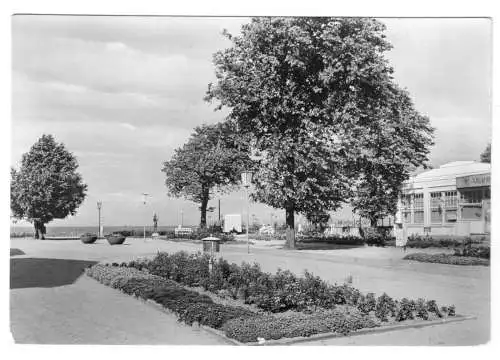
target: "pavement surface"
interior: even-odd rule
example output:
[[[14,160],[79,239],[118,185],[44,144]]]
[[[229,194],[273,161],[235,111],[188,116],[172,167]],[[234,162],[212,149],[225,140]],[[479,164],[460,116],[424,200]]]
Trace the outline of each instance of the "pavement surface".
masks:
[[[159,251],[174,252],[182,250],[193,252],[201,250],[201,244],[128,238],[123,246],[111,246],[104,240],[99,240],[94,244],[86,245],[78,241],[11,239],[11,248],[21,250],[25,255],[11,256],[11,329],[16,342],[43,343],[147,344],[224,344],[223,340],[200,329],[185,326],[176,322],[173,318],[130,297],[87,278],[77,276],[89,262],[120,262],[142,257],[152,257]],[[490,268],[419,263],[402,260],[404,254],[400,249],[367,247],[320,250],[282,250],[283,241],[254,241],[248,254],[246,244],[223,245],[219,255],[232,262],[258,262],[263,270],[273,272],[280,268],[300,274],[306,269],[332,283],[342,283],[350,277],[354,286],[365,292],[374,292],[377,296],[384,292],[396,298],[419,298],[434,299],[441,305],[455,304],[458,314],[473,315],[477,319],[416,329],[399,330],[383,333],[313,341],[299,345],[474,345],[487,343],[490,338]],[[49,281],[43,276],[36,280],[35,274],[44,266]],[[60,273],[67,274],[62,278],[56,277]]]

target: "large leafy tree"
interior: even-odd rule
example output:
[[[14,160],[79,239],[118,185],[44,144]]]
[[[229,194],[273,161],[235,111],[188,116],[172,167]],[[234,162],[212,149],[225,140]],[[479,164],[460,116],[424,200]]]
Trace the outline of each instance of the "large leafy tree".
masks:
[[[241,36],[234,37],[225,33],[232,41],[232,47],[215,53],[214,60],[217,83],[209,85],[207,100],[217,100],[219,109],[226,106],[229,110],[228,121],[235,123],[240,132],[252,135],[256,149],[262,151],[264,155],[255,178],[255,199],[277,208],[285,209],[286,213],[288,247],[295,246],[294,213],[308,214],[312,212],[336,210],[363,185],[355,180],[360,176],[359,166],[366,166],[367,161],[358,160],[362,148],[367,159],[372,158],[376,147],[376,129],[380,129],[386,121],[383,114],[391,111],[400,93],[391,76],[393,71],[383,54],[391,48],[384,35],[385,25],[373,19],[351,18],[257,18],[242,27]],[[403,131],[405,120],[394,115],[391,119],[401,126],[396,134]],[[371,135],[367,143],[366,129]]]
[[[252,166],[252,162],[249,156],[249,144],[240,137],[233,135],[235,132],[229,124],[220,123],[213,125],[204,125],[195,128],[193,133],[187,142],[181,147],[175,150],[171,159],[165,162],[162,170],[166,176],[165,183],[170,194],[177,197],[183,197],[200,205],[200,227],[205,228],[206,224],[207,208],[210,198],[214,191],[223,192],[231,190],[240,180],[242,171]]]
[[[482,153],[481,152],[480,158],[481,162],[486,163],[491,163],[491,144],[490,142]]]
[[[408,92],[400,89],[396,86],[388,87],[386,95],[378,101],[367,122],[354,125],[354,129],[361,125],[360,129],[355,129],[359,143],[353,150],[356,154],[356,160],[354,164],[357,173],[351,204],[356,212],[363,217],[369,219],[372,226],[376,226],[377,220],[396,212],[398,196],[403,182],[409,178],[411,172],[419,167],[428,168],[428,157],[433,140],[433,129],[430,125],[428,118],[419,114],[415,109]]]
[[[74,215],[86,196],[87,185],[83,183],[82,176],[77,172],[78,166],[76,158],[65,147],[62,143],[57,143],[52,135],[43,135],[22,158],[20,169],[11,168],[11,210],[14,217],[18,219],[24,219],[34,224],[35,238],[44,238],[46,224],[54,219],[62,219],[70,215]]]

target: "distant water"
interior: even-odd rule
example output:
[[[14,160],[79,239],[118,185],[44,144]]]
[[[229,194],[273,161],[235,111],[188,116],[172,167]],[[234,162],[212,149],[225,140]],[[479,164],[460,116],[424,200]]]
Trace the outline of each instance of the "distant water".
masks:
[[[98,233],[98,226],[47,226],[47,236],[65,236],[69,237],[78,236],[85,233]],[[105,234],[124,230],[142,232],[144,228],[143,226],[104,226],[103,230]],[[24,234],[31,235],[33,234],[33,227],[25,226],[10,226],[10,233],[18,235]],[[170,225],[168,226],[158,226],[158,231],[172,231],[178,226]],[[147,226],[145,231],[152,231],[153,227],[151,226]],[[194,228],[193,226],[183,226],[188,227]]]

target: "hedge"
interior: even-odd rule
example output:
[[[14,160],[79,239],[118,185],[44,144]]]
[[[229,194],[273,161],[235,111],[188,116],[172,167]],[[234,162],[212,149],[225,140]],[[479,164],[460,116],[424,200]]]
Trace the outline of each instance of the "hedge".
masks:
[[[477,257],[459,256],[443,253],[437,254],[415,253],[405,255],[404,260],[411,260],[420,262],[445,264],[471,266],[475,265],[488,266],[490,265],[490,260]]]

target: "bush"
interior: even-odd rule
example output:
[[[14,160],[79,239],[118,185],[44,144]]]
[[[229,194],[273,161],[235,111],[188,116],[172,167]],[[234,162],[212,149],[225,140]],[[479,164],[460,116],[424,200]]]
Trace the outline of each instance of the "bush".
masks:
[[[309,234],[308,235],[304,234],[297,237],[298,242],[307,243],[307,242],[324,243],[340,245],[364,245],[365,242],[364,239],[358,236],[341,236],[337,235]]]
[[[385,247],[388,243],[395,242],[395,238],[391,237],[385,229],[381,228],[374,228],[370,227],[361,229],[361,234],[363,238],[365,243],[370,246]]]
[[[256,342],[258,338],[263,338],[267,340],[273,340],[282,338],[307,337],[317,334],[331,332],[346,335],[353,331],[365,328],[369,328],[379,326],[371,319],[356,312],[352,313],[347,313],[336,310],[331,311],[321,311],[308,314],[293,312],[284,313],[279,315],[266,315],[248,318],[238,318],[227,322],[223,328],[227,337],[246,343],[249,342]]]
[[[411,253],[402,258],[406,260],[411,260],[420,262],[435,263],[454,265],[474,266],[478,265],[483,266],[489,266],[490,262],[488,259],[486,259],[475,257],[459,256],[441,253],[442,254]]]
[[[476,247],[468,246],[470,247],[465,247],[462,249],[455,249],[454,256],[474,257],[484,259],[490,259],[490,247],[484,246],[474,246]]]
[[[414,313],[416,310],[416,303],[405,298],[403,298],[399,303],[397,308],[396,315],[396,321],[401,321],[410,320],[414,319]]]
[[[451,238],[435,239],[429,236],[411,235],[408,239],[407,243],[407,247],[414,248],[427,248],[431,247],[444,248],[451,248],[460,247],[473,241],[469,238],[464,240],[460,240]]]
[[[420,318],[424,320],[428,320],[429,318],[429,314],[428,303],[427,305],[424,299],[418,299],[415,306],[416,306],[416,317]]]
[[[375,311],[377,303],[375,297],[373,293],[369,293],[365,296],[362,295],[359,299],[357,303],[357,307],[360,312],[364,314],[368,314],[372,311]]]
[[[375,308],[375,316],[382,321],[388,321],[388,317],[396,317],[397,307],[396,301],[389,296],[384,292],[377,300]]]
[[[433,313],[440,318],[444,316],[443,315],[440,310],[435,300],[429,300],[428,302],[427,300],[426,307],[428,312]]]

